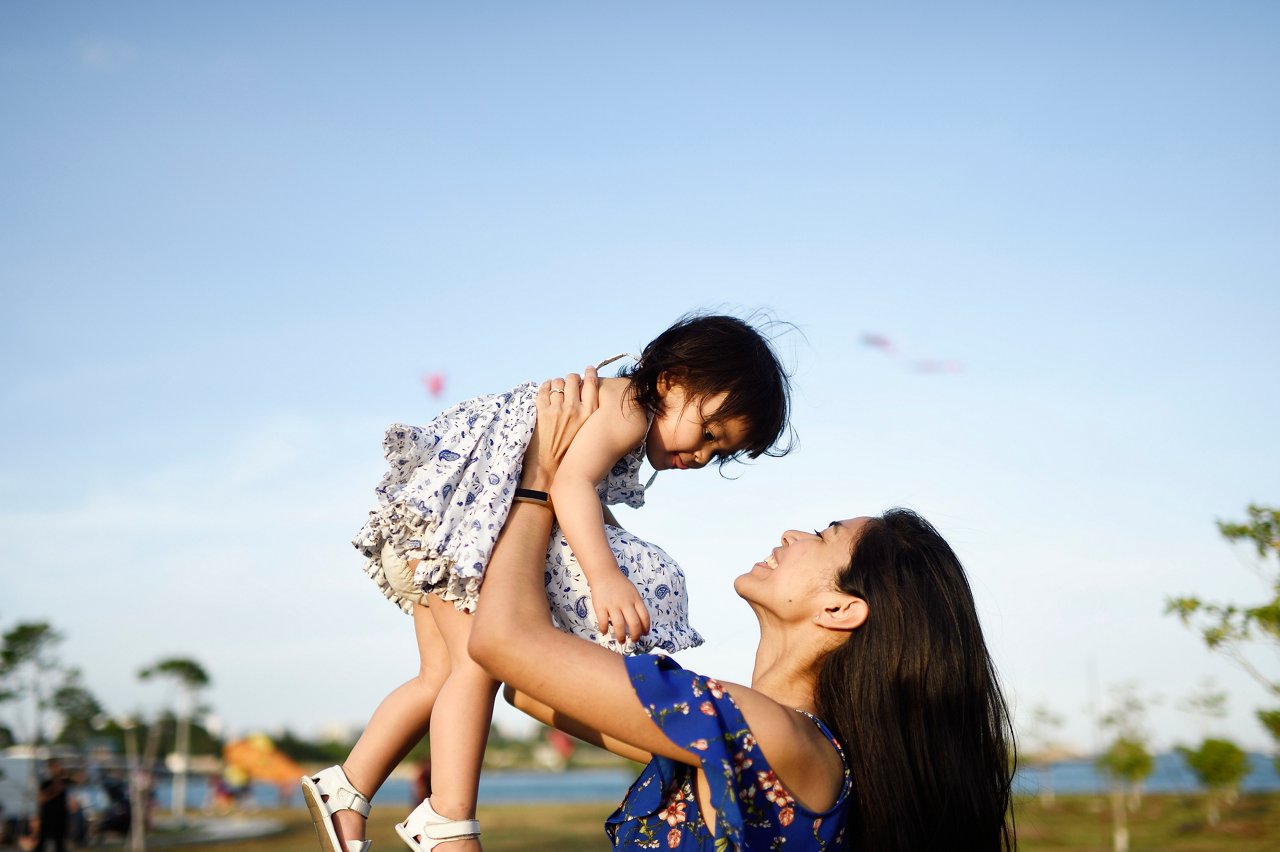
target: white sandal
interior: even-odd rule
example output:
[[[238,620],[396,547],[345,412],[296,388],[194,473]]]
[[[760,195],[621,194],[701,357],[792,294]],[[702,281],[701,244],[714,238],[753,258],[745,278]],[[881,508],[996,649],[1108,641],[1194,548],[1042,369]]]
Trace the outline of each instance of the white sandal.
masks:
[[[450,820],[438,814],[432,807],[429,798],[423,800],[408,817],[404,822],[395,826],[396,832],[407,845],[416,852],[431,852],[438,844],[448,841],[480,836],[480,825],[478,820]],[[413,839],[420,836],[421,841]]]
[[[305,776],[301,778],[303,796],[311,815],[323,852],[368,852],[372,842],[367,840],[347,840],[344,847],[339,841],[332,819],[333,814],[337,811],[346,809],[354,811],[367,819],[371,807],[368,798],[355,789],[340,766],[335,765],[323,770],[315,776]]]

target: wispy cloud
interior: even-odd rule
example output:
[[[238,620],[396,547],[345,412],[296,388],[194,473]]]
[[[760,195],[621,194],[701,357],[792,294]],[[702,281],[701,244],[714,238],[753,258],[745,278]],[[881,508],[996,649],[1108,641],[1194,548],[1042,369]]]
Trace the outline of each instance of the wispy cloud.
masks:
[[[109,37],[96,36],[81,39],[77,46],[78,57],[83,67],[96,72],[105,73],[113,73],[121,70],[134,62],[137,56],[137,51],[133,46],[121,40]]]

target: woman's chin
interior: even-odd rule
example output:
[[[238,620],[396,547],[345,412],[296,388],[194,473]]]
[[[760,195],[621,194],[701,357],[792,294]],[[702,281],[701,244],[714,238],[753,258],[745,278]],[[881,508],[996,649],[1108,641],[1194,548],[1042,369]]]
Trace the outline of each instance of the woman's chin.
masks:
[[[755,598],[753,592],[761,578],[756,575],[757,570],[754,566],[753,569],[735,578],[733,586],[735,593],[743,599],[749,602],[754,602]]]

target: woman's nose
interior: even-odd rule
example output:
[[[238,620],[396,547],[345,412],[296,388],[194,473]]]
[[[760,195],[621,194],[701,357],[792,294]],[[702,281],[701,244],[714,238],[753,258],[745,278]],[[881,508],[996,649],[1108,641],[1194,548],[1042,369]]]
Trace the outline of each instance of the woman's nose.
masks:
[[[782,543],[785,545],[791,544],[799,540],[810,539],[816,539],[820,537],[812,532],[808,531],[791,529],[784,532],[782,536]]]

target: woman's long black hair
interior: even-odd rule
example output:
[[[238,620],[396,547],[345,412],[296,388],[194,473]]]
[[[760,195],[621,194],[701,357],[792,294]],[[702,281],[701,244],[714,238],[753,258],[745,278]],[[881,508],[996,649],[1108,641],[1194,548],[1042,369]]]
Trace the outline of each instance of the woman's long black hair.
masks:
[[[856,788],[850,821],[850,849],[874,852],[903,852],[919,850],[1016,850],[1012,827],[1011,782],[1016,758],[1012,729],[997,674],[986,647],[969,584],[958,558],[932,525],[909,510],[894,509],[862,526],[849,565],[836,580],[841,590],[867,601],[868,620],[823,661],[818,686],[818,711],[844,745]]]

